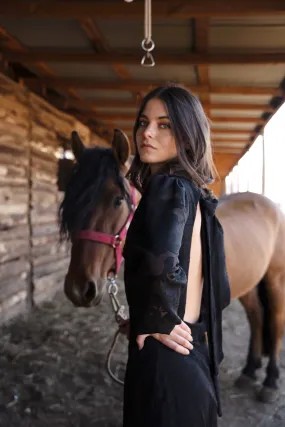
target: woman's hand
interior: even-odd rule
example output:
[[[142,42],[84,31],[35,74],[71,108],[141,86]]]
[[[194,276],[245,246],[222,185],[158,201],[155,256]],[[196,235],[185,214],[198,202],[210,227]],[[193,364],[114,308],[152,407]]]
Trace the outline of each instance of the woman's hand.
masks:
[[[181,324],[175,326],[169,335],[165,334],[161,334],[157,333],[153,334],[138,335],[137,340],[136,340],[140,350],[143,348],[145,339],[149,336],[151,336],[166,346],[175,351],[181,354],[185,355],[189,354],[189,350],[193,350],[193,346],[191,343],[193,340],[190,329],[182,320]]]
[[[124,335],[129,339],[129,319],[128,319],[124,321],[120,324],[119,329],[120,333]]]

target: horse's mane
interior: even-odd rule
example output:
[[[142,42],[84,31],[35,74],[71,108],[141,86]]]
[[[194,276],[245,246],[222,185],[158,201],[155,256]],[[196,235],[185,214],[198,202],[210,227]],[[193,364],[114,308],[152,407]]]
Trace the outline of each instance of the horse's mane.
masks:
[[[59,209],[59,218],[61,238],[70,238],[72,234],[77,232],[86,227],[91,214],[104,189],[106,179],[110,179],[121,189],[123,197],[128,197],[124,183],[124,178],[114,157],[112,150],[99,147],[85,149],[82,155],[79,162],[74,165],[66,190],[64,197]]]

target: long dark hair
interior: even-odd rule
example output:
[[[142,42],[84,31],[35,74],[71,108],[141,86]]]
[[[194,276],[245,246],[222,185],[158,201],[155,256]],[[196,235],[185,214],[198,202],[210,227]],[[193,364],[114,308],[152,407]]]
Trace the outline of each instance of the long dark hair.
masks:
[[[215,169],[213,163],[210,139],[210,131],[209,122],[200,102],[192,93],[181,85],[172,84],[168,84],[159,87],[151,91],[143,100],[137,116],[133,131],[133,135],[136,149],[135,156],[127,176],[136,188],[142,192],[144,189],[150,176],[150,168],[148,164],[144,164],[140,159],[137,148],[136,136],[139,125],[140,116],[142,115],[147,103],[152,99],[160,99],[165,105],[168,112],[169,118],[177,149],[177,159],[164,165],[169,172],[182,171],[200,188],[206,188],[207,184],[212,183]]]

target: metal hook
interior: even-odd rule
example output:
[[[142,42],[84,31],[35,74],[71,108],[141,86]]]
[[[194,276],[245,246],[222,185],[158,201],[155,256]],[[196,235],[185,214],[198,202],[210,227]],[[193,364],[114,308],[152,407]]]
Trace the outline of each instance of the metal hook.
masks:
[[[151,67],[155,66],[155,62],[153,56],[150,52],[147,52],[143,57],[141,61],[141,65],[145,67]]]

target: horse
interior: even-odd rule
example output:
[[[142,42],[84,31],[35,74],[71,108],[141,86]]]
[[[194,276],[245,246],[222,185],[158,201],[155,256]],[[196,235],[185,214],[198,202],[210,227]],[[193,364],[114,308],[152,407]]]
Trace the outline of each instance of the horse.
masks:
[[[239,299],[245,310],[249,323],[251,334],[246,363],[236,383],[240,386],[256,380],[256,372],[261,366],[262,355],[269,357],[265,379],[257,398],[265,402],[271,402],[277,399],[279,371],[278,362],[285,320],[285,218],[279,207],[264,196],[248,192],[228,195],[221,198],[216,212],[224,230],[226,264],[230,285],[232,299]],[[126,177],[127,165],[130,154],[129,140],[121,130],[115,130],[111,148],[85,148],[77,132],[72,133],[72,148],[76,161],[73,172],[60,207],[60,222],[61,234],[71,240],[71,255],[69,267],[64,282],[64,290],[67,297],[76,306],[90,307],[99,304],[104,294],[108,277],[118,272],[121,259],[123,241],[122,230],[125,237],[128,224],[133,214],[134,197],[139,201],[139,193],[133,191]]]

